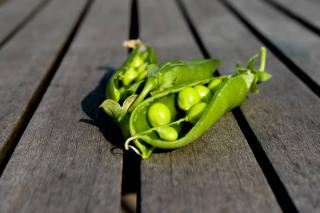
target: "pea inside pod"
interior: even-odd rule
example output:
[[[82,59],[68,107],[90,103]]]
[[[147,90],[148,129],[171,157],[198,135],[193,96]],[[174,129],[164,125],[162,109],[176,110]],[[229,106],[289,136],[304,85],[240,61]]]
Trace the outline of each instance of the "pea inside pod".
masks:
[[[156,53],[152,48],[147,46],[138,40],[129,40],[127,42],[129,47],[133,48],[133,49],[124,63],[111,77],[108,82],[106,89],[106,98],[111,99],[117,101],[123,100],[130,95],[136,92],[138,87],[135,86],[131,87],[135,82],[145,80],[147,76],[143,74],[146,69],[148,64],[158,64],[158,61]],[[132,92],[125,92],[127,93],[120,92],[122,90],[128,90]]]
[[[252,67],[241,68],[237,67],[237,74],[221,78],[221,81],[215,89],[214,94],[209,103],[203,102],[194,105],[194,109],[190,108],[185,116],[180,117],[176,110],[176,115],[172,122],[159,127],[152,127],[148,122],[145,111],[147,111],[151,105],[160,101],[165,103],[167,99],[176,99],[178,94],[185,88],[173,89],[147,99],[137,106],[133,111],[130,117],[129,126],[131,136],[125,143],[125,149],[131,148],[129,144],[132,140],[134,144],[142,144],[153,148],[168,149],[175,149],[190,143],[203,134],[228,111],[240,105],[245,99],[248,93],[256,91],[256,84],[267,80],[272,76],[260,68],[265,66],[263,63],[258,70]],[[160,128],[169,127],[173,125],[185,125],[190,128],[181,128],[183,130],[175,141],[167,141],[162,139],[157,133]],[[143,149],[136,149],[136,151],[144,159],[148,158],[152,152],[148,149],[149,153],[145,153]],[[261,48],[261,57],[266,57],[265,56],[265,49]],[[199,85],[205,85],[202,81]],[[264,58],[260,60],[265,62]],[[213,79],[208,82],[206,83],[212,82]]]
[[[212,78],[216,66],[221,62],[213,59],[182,61],[170,61],[159,68],[154,50],[140,43],[135,46],[124,64],[110,79],[106,91],[107,100],[103,102],[101,106],[105,112],[114,118],[122,129],[124,137],[128,137],[125,143],[125,149],[131,148],[144,159],[148,158],[156,148],[165,149],[175,149],[190,143],[203,134],[228,111],[242,103],[249,92],[257,92],[257,84],[267,80],[272,76],[265,71],[266,53],[265,47],[260,49],[260,65],[257,70],[255,66],[256,55],[249,59],[246,67],[236,65],[237,74]],[[124,100],[123,105],[118,104],[120,100]]]
[[[131,106],[128,111],[132,112],[137,105],[138,105],[150,94],[153,96],[161,93],[170,88],[173,89],[181,87],[197,81],[207,79],[212,77],[217,67],[220,63],[220,61],[216,59],[202,59],[200,60],[178,60],[170,61],[161,66],[158,71],[151,75],[145,83],[144,87],[135,101]]]
[[[177,101],[178,105],[181,109],[186,111],[190,109],[193,105],[197,104],[201,99],[201,98],[195,89],[191,87],[187,87],[183,89],[178,93]]]

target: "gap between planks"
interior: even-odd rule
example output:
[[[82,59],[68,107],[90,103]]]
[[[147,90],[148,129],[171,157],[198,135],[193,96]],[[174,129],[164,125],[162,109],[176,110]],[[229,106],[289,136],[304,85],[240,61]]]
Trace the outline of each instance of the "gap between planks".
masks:
[[[0,41],[0,49],[9,41],[24,27],[48,4],[52,0],[44,0],[38,4],[29,14],[25,19],[21,22],[8,34]],[[6,0],[4,2],[0,2],[0,7],[1,5],[1,4],[6,2]]]
[[[281,208],[285,212],[298,212],[295,206],[282,182],[279,177],[262,147],[254,132],[245,118],[240,108],[238,107],[234,109],[233,108],[232,112],[250,147],[270,186]],[[184,20],[186,21],[187,25],[201,52],[205,58],[211,58],[210,54],[205,46],[199,33],[193,22],[190,17],[186,8],[182,0],[176,0],[178,7],[183,16]]]
[[[273,0],[261,0],[284,14],[290,18],[296,21],[303,26],[312,32],[319,36],[320,36],[320,29],[316,26],[307,20],[303,18],[297,14],[292,11],[288,9],[284,6],[277,2]]]
[[[248,28],[251,33],[256,37],[270,49],[274,55],[288,67],[290,71],[294,74],[313,92],[319,97],[320,97],[320,86],[307,74],[287,56],[272,42],[257,29],[255,28],[251,22],[247,19],[234,7],[226,0],[219,0],[228,10],[244,24],[244,26]]]
[[[94,0],[88,0],[85,5],[80,14],[76,22],[72,28],[65,41],[58,53],[54,61],[50,66],[48,71],[42,80],[39,86],[34,93],[27,106],[25,111],[19,120],[15,128],[11,133],[9,137],[8,141],[5,141],[4,155],[3,159],[0,164],[0,177],[5,169],[21,137],[29,123],[33,115],[42,99],[42,98],[50,84],[50,83],[54,76],[62,61],[79,29],[91,6]]]
[[[137,155],[131,151],[123,151],[123,162],[122,179],[121,192],[122,196],[121,201],[121,207],[123,212],[130,212],[134,210],[139,213],[138,198],[139,193],[140,195],[141,181],[141,172],[140,174],[141,161],[140,156]],[[138,4],[138,0],[131,0],[130,20],[129,29],[129,36],[128,34],[129,39],[139,39],[139,17]]]

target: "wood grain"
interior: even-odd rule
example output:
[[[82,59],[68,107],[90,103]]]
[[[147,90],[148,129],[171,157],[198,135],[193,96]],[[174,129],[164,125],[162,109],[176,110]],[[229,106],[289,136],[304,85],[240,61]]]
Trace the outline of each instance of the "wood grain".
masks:
[[[290,0],[276,0],[278,1],[270,0],[262,0],[265,2],[275,2],[289,11],[292,12],[307,21],[311,23],[315,26],[319,28],[320,28],[320,15],[319,17],[320,6],[319,2],[317,3],[308,1]]]
[[[253,155],[232,114],[228,113],[223,119],[212,128],[202,137],[190,145],[170,152],[153,154],[150,159],[141,162],[141,187],[140,204],[141,212],[280,212],[279,207]],[[161,61],[177,58],[203,58],[174,2],[169,0],[163,1],[146,1],[140,1],[141,39],[155,46]]]
[[[97,126],[97,118],[98,108],[104,97],[104,91],[106,80],[106,75],[110,75],[109,67],[118,67],[127,55],[127,51],[121,47],[122,41],[127,38],[128,33],[129,7],[129,1],[106,0],[95,1],[54,78],[14,152],[0,180],[0,206],[2,212],[120,212],[122,160],[122,153],[117,151],[111,152],[114,147],[110,142],[106,140],[103,134]]]
[[[320,167],[320,117],[318,112],[320,105],[320,99],[313,93],[294,75],[269,51],[267,61],[267,69],[273,76],[269,81],[261,85],[261,93],[257,95],[252,96],[243,104],[241,108],[246,118],[264,149],[297,208],[301,212],[319,212],[320,194],[320,188],[318,183],[320,180],[320,175],[319,171]],[[220,58],[225,62],[220,71],[224,74],[233,72],[235,63],[246,63],[246,59],[251,55],[258,51],[259,47],[263,45],[233,16],[223,7],[216,2],[210,1],[199,1],[196,6],[191,0],[186,0],[188,9],[202,37],[212,56]],[[239,8],[250,7],[247,5],[254,5],[253,1],[247,2],[244,6],[239,4]],[[250,16],[250,12],[246,10],[246,15]]]
[[[249,2],[241,0],[236,2],[232,1],[250,21],[256,28],[260,31],[273,43],[288,57],[310,77],[314,81],[320,86],[320,72],[317,71],[320,66],[319,56],[320,54],[320,42],[319,36],[309,31],[304,27],[275,9],[265,4],[261,1],[250,0]]]
[[[54,70],[50,70],[62,50],[67,39],[80,14],[81,10],[85,6],[86,0],[72,1],[55,0],[46,7],[23,29],[6,45],[0,51],[0,122],[0,162],[2,162],[7,152],[10,148],[16,137],[17,133],[23,124],[27,114],[32,110],[32,105],[38,97],[40,90],[44,87],[43,83]]]
[[[8,2],[4,1],[0,2],[0,39],[0,48],[16,33],[34,16],[35,16],[37,12],[43,8],[50,0],[25,0],[23,1],[13,0]]]

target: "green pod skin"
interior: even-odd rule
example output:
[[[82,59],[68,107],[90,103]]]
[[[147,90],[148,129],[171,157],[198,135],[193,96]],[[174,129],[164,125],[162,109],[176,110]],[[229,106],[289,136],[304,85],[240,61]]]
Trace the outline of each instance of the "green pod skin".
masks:
[[[145,63],[150,64],[159,64],[158,61],[156,52],[150,47],[146,47],[144,44],[140,44],[140,45],[133,49],[130,53],[128,57],[122,66],[112,75],[107,84],[106,91],[106,97],[107,99],[111,99],[117,101],[117,102],[124,99],[122,96],[124,96],[119,92],[120,88],[119,87],[120,83],[120,79],[125,69],[129,68],[132,63],[136,58],[141,57],[143,58]]]
[[[165,141],[159,138],[148,122],[146,116],[146,112],[151,104],[158,102],[170,105],[170,101],[175,100],[177,93],[184,88],[173,89],[147,99],[137,106],[133,111],[130,117],[129,124],[130,133],[132,137],[128,139],[125,144],[126,149],[134,147],[127,144],[133,140],[134,144],[138,149],[134,150],[144,159],[147,159],[155,148],[166,149],[175,149],[189,144],[202,135],[225,114],[225,113],[238,106],[245,100],[249,92],[255,92],[256,88],[256,84],[267,80],[272,76],[264,71],[266,51],[263,47],[261,50],[261,60],[260,69],[256,71],[253,67],[250,69],[248,68],[238,67],[238,73],[231,76],[225,76],[220,84],[216,89],[212,98],[208,106],[204,111],[200,119],[193,125],[191,129],[175,141]],[[179,120],[183,121],[187,121],[187,118],[183,118],[168,125],[179,124]],[[169,107],[173,114],[176,113],[176,109]],[[139,149],[141,145],[144,149]],[[252,57],[249,61],[254,60]],[[211,82],[212,79],[208,81]]]
[[[128,111],[132,112],[137,105],[138,105],[151,93],[152,96],[159,94],[169,88],[173,89],[181,86],[182,85],[210,78],[212,77],[217,67],[220,63],[220,61],[215,59],[202,59],[200,60],[176,60],[168,62],[160,67],[160,69],[155,74],[155,76],[150,76],[146,82],[141,92],[134,103],[131,106]]]
[[[139,139],[148,144],[157,148],[166,149],[173,149],[181,147],[186,145],[190,143],[200,136],[205,132],[215,123],[221,118],[223,114],[242,103],[246,97],[250,89],[252,83],[254,79],[254,75],[248,72],[234,76],[224,80],[211,100],[207,108],[203,113],[201,117],[197,123],[193,126],[191,130],[182,137],[175,141],[169,143],[160,139],[161,138],[155,138],[153,133],[139,136]],[[150,98],[146,100],[137,107],[132,113],[129,126],[130,134],[134,136],[138,133],[136,129],[137,125],[141,125],[141,122],[145,122],[145,116],[144,111],[149,108],[151,103],[158,102],[159,98],[165,99],[166,96],[171,97],[172,96],[166,94],[164,97],[155,96]],[[169,93],[176,93],[180,91],[174,91],[174,90]],[[147,128],[151,128],[146,122]],[[137,128],[142,130],[140,127]],[[144,129],[144,131],[148,129]]]

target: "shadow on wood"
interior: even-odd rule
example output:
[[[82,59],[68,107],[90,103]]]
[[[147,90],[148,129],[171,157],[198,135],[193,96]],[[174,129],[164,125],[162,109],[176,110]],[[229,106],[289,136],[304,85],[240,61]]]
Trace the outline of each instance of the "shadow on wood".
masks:
[[[101,132],[108,142],[109,142],[115,146],[111,151],[115,154],[122,154],[122,151],[116,151],[123,148],[123,138],[120,130],[117,126],[113,119],[109,116],[99,107],[101,103],[105,100],[105,88],[109,78],[110,78],[115,71],[115,69],[111,67],[107,66],[101,66],[96,69],[105,70],[106,72],[100,81],[95,89],[87,94],[81,103],[82,109],[91,119],[84,118],[80,119],[80,122],[82,122],[98,127]]]

